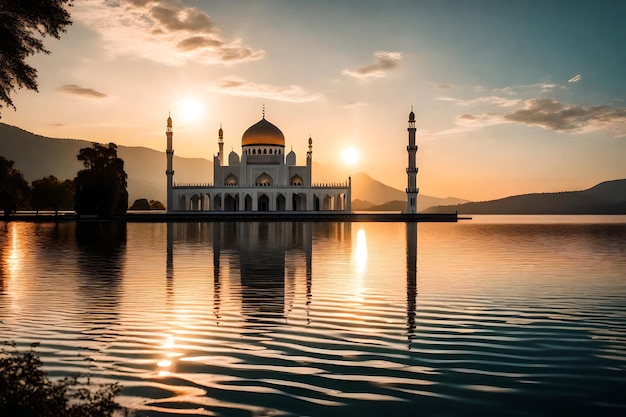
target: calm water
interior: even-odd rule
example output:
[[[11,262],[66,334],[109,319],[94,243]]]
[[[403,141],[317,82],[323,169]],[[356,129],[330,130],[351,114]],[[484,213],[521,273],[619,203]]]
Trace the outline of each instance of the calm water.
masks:
[[[375,416],[626,415],[626,217],[499,217],[479,217],[457,224],[352,223],[102,224],[64,224],[0,223],[0,339],[17,341],[21,347],[36,341],[47,368],[53,377],[87,372],[100,382],[120,382],[124,387],[119,401],[144,415],[291,416]]]

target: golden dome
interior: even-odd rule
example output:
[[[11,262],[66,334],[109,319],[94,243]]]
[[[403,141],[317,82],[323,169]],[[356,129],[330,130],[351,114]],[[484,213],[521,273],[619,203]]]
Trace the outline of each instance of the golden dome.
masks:
[[[242,137],[242,146],[261,145],[285,146],[285,139],[281,130],[264,118],[262,120],[248,128],[244,133]]]

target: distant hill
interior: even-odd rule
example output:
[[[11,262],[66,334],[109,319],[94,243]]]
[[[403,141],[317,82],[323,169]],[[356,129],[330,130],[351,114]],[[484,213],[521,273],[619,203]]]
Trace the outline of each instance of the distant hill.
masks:
[[[17,127],[0,123],[0,155],[15,162],[16,166],[29,182],[52,174],[61,179],[73,179],[78,171],[83,168],[76,156],[81,148],[92,146],[92,141],[73,139],[59,139],[49,138],[31,133]],[[118,156],[125,161],[125,169],[128,175],[129,202],[142,198],[164,202],[166,198],[166,157],[164,152],[142,147],[131,147],[118,145]],[[388,186],[372,178],[363,171],[352,176],[352,190],[353,210],[382,210],[376,207],[393,200],[406,201],[406,193]],[[203,158],[186,158],[174,156],[175,183],[208,183],[213,181],[213,162]],[[313,182],[333,182],[346,181],[347,178],[337,177],[335,168],[314,162],[313,167]],[[419,194],[418,201],[420,210],[433,205],[458,204],[467,201],[453,198],[443,199]],[[396,210],[404,210],[406,203],[401,203],[405,206]]]
[[[78,171],[83,169],[82,163],[76,158],[81,148],[91,147],[93,142],[84,140],[68,139],[53,139],[31,133],[16,127],[0,123],[0,154],[6,158],[15,161],[15,165],[29,182],[52,174],[61,179],[73,179]],[[165,180],[166,160],[165,153],[143,147],[129,147],[119,145],[117,155],[125,161],[125,170],[128,175],[129,202],[142,198],[164,202],[166,198]],[[203,158],[185,158],[174,156],[175,182],[199,182],[209,174],[212,179],[213,163]]]
[[[626,178],[603,182],[587,190],[552,193],[539,193],[518,195],[491,201],[466,203],[457,205],[439,206],[429,208],[426,212],[435,213],[457,211],[461,214],[626,214]]]

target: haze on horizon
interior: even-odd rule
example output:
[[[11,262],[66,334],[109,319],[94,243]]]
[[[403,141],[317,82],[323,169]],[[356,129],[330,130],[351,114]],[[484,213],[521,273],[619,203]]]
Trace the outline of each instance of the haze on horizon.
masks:
[[[223,126],[226,151],[239,151],[242,132],[259,120],[265,103],[267,119],[279,127],[302,163],[310,134],[315,162],[342,165],[346,148],[356,152],[355,165],[345,169],[353,173],[363,171],[396,189],[406,188],[407,120],[412,105],[416,114],[420,193],[442,197],[452,196],[473,200],[483,200],[524,193],[586,189],[602,181],[626,177],[626,52],[625,1],[471,1],[355,0],[341,1],[267,0],[209,1],[177,0],[78,0],[71,10],[73,24],[59,41],[45,40],[52,54],[35,56],[28,61],[39,70],[39,93],[21,90],[13,96],[17,111],[4,108],[1,121],[44,136],[75,138],[165,150],[165,121],[170,111],[174,122],[174,148],[177,156],[211,158],[217,151],[217,130]]]

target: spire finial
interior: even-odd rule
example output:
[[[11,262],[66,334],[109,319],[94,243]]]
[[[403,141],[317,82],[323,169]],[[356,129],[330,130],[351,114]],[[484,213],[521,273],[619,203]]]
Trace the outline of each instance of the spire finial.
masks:
[[[411,105],[411,111],[415,110],[413,109],[413,105]]]
[[[262,116],[264,120],[265,118],[265,104],[263,104],[262,107]]]

